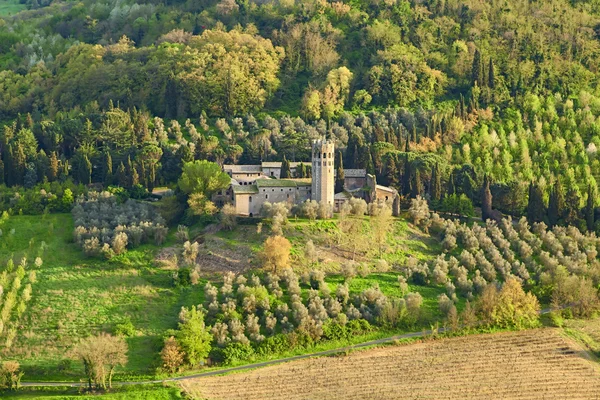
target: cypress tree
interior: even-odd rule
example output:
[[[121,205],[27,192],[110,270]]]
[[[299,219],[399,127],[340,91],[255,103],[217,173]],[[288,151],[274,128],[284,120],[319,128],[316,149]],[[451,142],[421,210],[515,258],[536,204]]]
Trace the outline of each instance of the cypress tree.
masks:
[[[132,161],[130,156],[128,155],[127,159],[126,170],[126,174],[128,178],[127,183],[125,187],[130,188],[135,184],[133,181],[133,173],[134,169]],[[180,148],[186,147],[187,149],[187,146],[181,146]]]
[[[148,190],[151,194],[153,192],[154,186],[156,179],[156,168],[154,163],[151,163],[150,166],[149,170],[148,183]]]
[[[307,171],[306,166],[305,164],[301,162],[297,170],[299,171],[299,177],[302,178],[307,178]]]
[[[139,174],[136,167],[134,167],[132,168],[131,181],[131,187],[133,187],[139,184]]]
[[[438,202],[441,198],[441,191],[442,193],[441,184],[441,179],[439,169],[439,165],[437,164],[433,167],[432,171],[431,184],[431,198],[434,202]]]
[[[351,163],[352,168],[359,168],[359,154],[357,145],[354,145],[352,154]]]
[[[113,181],[113,172],[112,157],[109,151],[105,151],[104,164],[104,168],[103,173],[104,175],[103,179],[106,186],[111,185]]]
[[[69,166],[69,162],[68,160],[64,160],[62,164],[61,178],[60,176],[61,181],[65,181],[69,176],[69,172],[70,170]]]
[[[402,195],[406,195],[410,194],[411,188],[411,167],[410,162],[408,157],[408,153],[406,153],[404,161],[404,171],[402,177]]]
[[[280,174],[280,178],[284,179],[286,178],[290,178],[291,176],[290,165],[285,155],[284,156],[283,160],[281,164]]]
[[[476,84],[480,87],[484,86],[483,68],[483,64],[482,60],[481,55],[478,49],[476,49],[474,55],[472,67],[472,85],[475,86]]]
[[[2,160],[0,158],[0,185],[6,184],[5,183],[5,173],[4,164]]]
[[[481,201],[482,219],[484,222],[491,218],[492,218],[492,195],[490,189],[490,181],[486,173],[484,177],[481,193]]]
[[[593,231],[595,223],[594,216],[594,194],[593,189],[591,183],[588,187],[587,200],[585,212],[586,216],[587,231]]]
[[[419,170],[415,168],[411,185],[411,197],[416,198],[417,196],[421,196],[423,192],[423,187],[421,179]]]
[[[338,193],[343,192],[344,188],[344,184],[345,176],[344,172],[342,154],[340,150],[337,157],[335,161],[337,165],[336,169],[335,192],[336,193]]]
[[[559,177],[552,188],[550,193],[548,209],[548,218],[549,226],[552,227],[556,226],[558,224],[564,213],[564,194],[561,182]]]
[[[456,189],[454,179],[454,173],[451,173],[450,176],[449,183],[448,181],[448,186],[447,195],[450,196],[456,193]]]
[[[495,87],[495,80],[496,82],[495,75],[495,68],[493,62],[494,61],[490,58],[489,62],[488,71],[488,84],[489,88],[494,89]]]
[[[129,179],[128,179],[125,166],[123,162],[121,162],[117,170],[117,179],[119,186],[126,188],[128,185]]]
[[[580,217],[580,208],[579,210],[580,202],[580,198],[578,193],[575,188],[571,188],[566,192],[565,203],[565,221],[567,225],[578,225]]]
[[[386,168],[386,180],[387,185],[395,188],[399,188],[399,174],[398,170],[394,156],[390,156],[387,161]]]
[[[58,178],[59,170],[59,163],[58,159],[57,154],[56,152],[51,152],[49,160],[48,177],[48,178],[50,182],[54,181]]]
[[[92,165],[87,155],[83,155],[83,156],[79,163],[78,174],[79,181],[84,184],[91,184]]]
[[[529,188],[529,196],[527,208],[527,218],[530,223],[538,222],[542,222],[546,213],[545,205],[544,205],[542,192],[538,185],[531,182]]]

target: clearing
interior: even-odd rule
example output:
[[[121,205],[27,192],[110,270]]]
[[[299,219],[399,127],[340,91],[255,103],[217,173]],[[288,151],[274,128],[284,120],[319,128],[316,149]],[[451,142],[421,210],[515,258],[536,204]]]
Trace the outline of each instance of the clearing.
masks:
[[[245,373],[191,380],[180,383],[185,391],[196,398],[215,400],[228,399],[366,399],[488,399],[492,398],[513,399],[586,399],[597,398],[600,391],[600,372],[596,363],[590,361],[588,354],[572,341],[563,337],[558,329],[540,329],[525,331],[488,334],[430,341],[409,345],[387,347],[353,353],[347,356],[317,358],[264,368]]]

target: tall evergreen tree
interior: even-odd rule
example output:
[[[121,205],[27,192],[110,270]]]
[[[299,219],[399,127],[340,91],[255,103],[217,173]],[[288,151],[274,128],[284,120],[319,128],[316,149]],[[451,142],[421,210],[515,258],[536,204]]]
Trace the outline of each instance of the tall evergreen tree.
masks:
[[[474,55],[472,66],[472,84],[474,87],[476,83],[480,88],[484,86],[483,63],[481,55],[478,49],[476,49]]]
[[[484,222],[493,217],[492,206],[492,195],[490,189],[490,181],[487,173],[484,177],[483,183],[481,191],[481,201],[482,219]]]
[[[405,154],[404,165],[404,169],[402,177],[402,194],[405,195],[409,195],[411,191],[411,180],[412,176],[411,169],[411,164],[409,160],[408,153]]]
[[[399,188],[399,173],[394,156],[390,156],[387,160],[386,169],[386,184],[391,187],[395,188]]]
[[[564,194],[560,178],[559,176],[551,189],[549,198],[548,213],[548,218],[549,226],[552,227],[556,226],[558,224],[564,213]]]
[[[48,180],[51,182],[55,181],[58,177],[59,173],[59,162],[56,151],[52,151],[49,158],[48,176]]]
[[[456,194],[456,189],[454,177],[454,173],[451,173],[449,179],[447,191],[447,195],[450,196],[454,194]]]
[[[442,192],[441,183],[441,179],[439,169],[439,165],[437,164],[432,168],[431,187],[430,191],[431,193],[431,200],[434,202],[438,202],[441,198]]]
[[[531,182],[529,188],[529,196],[527,208],[527,218],[530,223],[539,222],[543,222],[546,214],[545,204],[544,204],[542,191],[538,185]]]
[[[344,191],[344,183],[345,177],[343,165],[342,153],[340,150],[337,157],[335,161],[336,165],[336,172],[335,189],[335,193],[339,193]]]
[[[587,231],[594,231],[595,224],[594,207],[594,193],[591,183],[588,187],[587,199],[585,212],[586,216]]]
[[[122,188],[127,188],[129,184],[129,178],[128,178],[125,166],[123,162],[121,162],[117,170],[117,179],[119,186],[124,187]]]
[[[299,178],[307,178],[307,171],[306,166],[305,164],[301,162],[298,166],[297,169],[297,173]]]
[[[109,151],[106,151],[104,155],[103,181],[106,186],[111,185],[113,182],[113,168],[112,157]]]
[[[490,58],[489,62],[488,71],[488,86],[490,89],[494,89],[496,85],[495,70],[494,64],[492,59]]]
[[[78,178],[79,182],[87,185],[91,183],[92,165],[87,155],[83,155],[78,165]]]
[[[411,185],[411,197],[415,198],[418,196],[422,196],[423,194],[423,184],[421,180],[420,172],[419,170],[415,168],[414,171],[412,180]]]
[[[571,187],[566,193],[565,202],[565,214],[564,218],[567,225],[572,225],[577,226],[579,222],[580,216],[580,197],[578,192],[575,187]]]
[[[5,172],[4,163],[1,158],[0,161],[0,185],[6,184],[5,183]]]
[[[289,162],[284,154],[283,160],[281,164],[280,174],[280,178],[285,179],[290,178],[291,176],[291,171]]]

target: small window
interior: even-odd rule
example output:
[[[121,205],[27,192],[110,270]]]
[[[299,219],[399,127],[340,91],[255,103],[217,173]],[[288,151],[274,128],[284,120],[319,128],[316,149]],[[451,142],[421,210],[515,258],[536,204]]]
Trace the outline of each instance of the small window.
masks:
[[[272,192],[274,192],[274,189],[272,189]]]
[[[326,153],[323,153],[323,158],[326,158]]]
[[[282,187],[281,191],[283,192],[284,190]]]
[[[268,199],[268,194],[266,194],[265,197],[265,199]]]
[[[288,200],[290,197],[290,195],[288,193],[287,196]]]
[[[292,191],[291,187],[289,190],[290,191]]]
[[[252,200],[252,196],[249,196],[249,201],[251,204]]]
[[[325,160],[323,163],[323,166],[327,166],[327,162]]]
[[[272,170],[270,173],[270,176],[274,176],[274,172]]]

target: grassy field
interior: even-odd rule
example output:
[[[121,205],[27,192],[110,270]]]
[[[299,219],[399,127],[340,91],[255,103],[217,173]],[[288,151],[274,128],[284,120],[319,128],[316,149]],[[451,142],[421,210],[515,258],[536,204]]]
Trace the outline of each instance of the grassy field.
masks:
[[[19,0],[0,0],[0,17],[13,15],[25,9],[27,7],[23,4],[20,4]]]
[[[353,353],[349,355],[305,360],[231,375],[198,379],[182,382],[183,391],[199,399],[304,399],[308,398],[331,399],[396,399],[400,397],[407,399],[483,399],[491,398],[514,399],[594,399],[600,389],[600,373],[597,365],[589,360],[586,352],[572,341],[561,336],[558,329],[535,330],[478,335],[381,348]]]
[[[18,262],[23,256],[31,260],[40,255],[44,262],[37,272],[37,281],[33,286],[33,297],[22,319],[17,342],[3,355],[20,361],[28,379],[41,378],[53,379],[82,377],[79,363],[70,362],[71,357],[70,351],[80,338],[101,330],[112,332],[117,323],[130,320],[136,328],[136,335],[127,339],[129,346],[129,361],[121,378],[154,375],[157,355],[162,343],[161,338],[165,330],[176,326],[179,309],[183,305],[187,306],[199,303],[201,291],[194,288],[181,289],[173,286],[170,271],[157,268],[152,261],[156,249],[150,246],[142,247],[108,261],[85,258],[77,247],[71,241],[73,225],[71,215],[32,216],[13,216],[2,227],[4,233],[0,248],[0,262],[3,266],[11,255]]]
[[[79,394],[78,389],[50,388],[39,389],[25,388],[17,392],[10,392],[4,393],[2,398],[11,399],[64,400],[83,399],[120,400],[173,400],[182,398],[180,389],[173,387],[164,387],[156,385],[140,385],[115,389],[114,392],[102,395],[83,395]]]
[[[0,266],[4,266],[11,256],[17,265],[22,257],[28,257],[30,269],[37,269],[37,282],[33,284],[33,295],[23,316],[19,321],[17,340],[10,350],[2,349],[2,356],[20,361],[27,380],[79,380],[83,375],[82,367],[71,350],[79,339],[100,331],[112,332],[119,323],[131,321],[137,333],[127,339],[129,347],[129,362],[116,378],[122,380],[155,377],[164,331],[176,327],[179,310],[183,307],[203,303],[203,284],[207,278],[218,283],[224,271],[246,272],[257,267],[255,257],[268,233],[268,228],[262,233],[257,233],[255,225],[239,226],[233,231],[223,231],[205,235],[200,257],[203,279],[200,285],[187,288],[174,287],[171,271],[156,260],[177,253],[173,229],[166,244],[160,248],[148,244],[109,260],[86,258],[72,240],[73,223],[70,214],[54,214],[42,216],[13,216],[1,227],[3,234],[0,243]],[[405,221],[397,220],[387,256],[391,260],[402,260],[411,255],[421,258],[431,258],[436,252],[437,243],[409,227]],[[292,221],[287,229],[294,247],[293,251],[299,254],[307,239],[326,236],[327,222]],[[353,278],[350,289],[357,294],[376,283],[386,295],[398,295],[397,273],[388,272]],[[347,258],[331,245],[319,244],[319,267],[330,272],[327,280],[332,290],[344,280],[336,271]],[[437,304],[437,296],[445,291],[443,287],[411,286],[411,290],[420,292],[424,299],[424,328],[441,317]],[[381,330],[355,340],[360,341],[392,334]],[[33,267],[33,260],[39,256],[44,260],[41,268]],[[194,237],[201,232],[201,227],[192,227],[190,235]],[[319,349],[335,347],[338,343],[319,344]],[[275,353],[271,358],[279,358]]]

